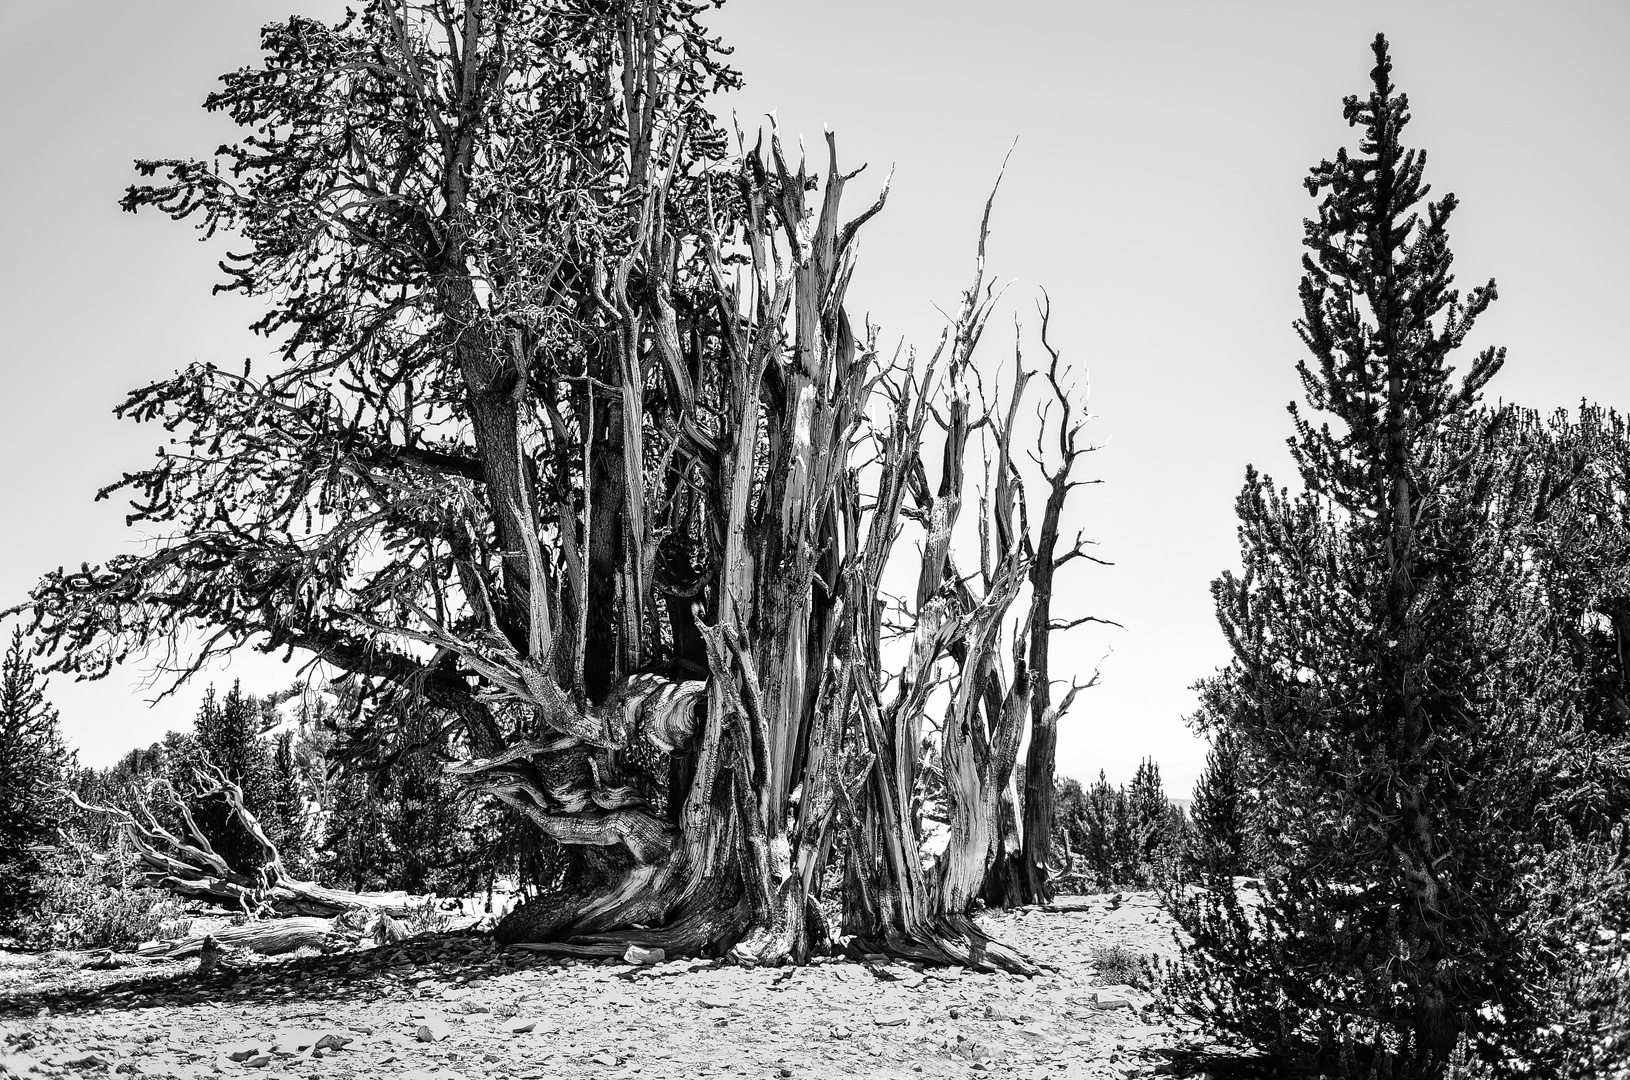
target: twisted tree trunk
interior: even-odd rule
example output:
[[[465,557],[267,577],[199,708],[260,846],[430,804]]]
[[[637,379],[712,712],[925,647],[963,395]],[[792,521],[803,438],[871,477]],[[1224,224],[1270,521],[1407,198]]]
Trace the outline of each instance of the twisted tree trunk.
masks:
[[[880,354],[875,326],[855,327],[844,306],[860,229],[886,199],[843,221],[844,174],[829,134],[825,176],[789,164],[777,132],[733,158],[700,103],[710,84],[732,83],[692,4],[676,1],[521,7],[468,2],[370,5],[365,19],[268,31],[270,75],[227,79],[233,114],[289,131],[290,151],[269,156],[252,136],[235,159],[257,182],[229,186],[217,171],[169,162],[175,184],[133,190],[126,203],[252,224],[257,245],[235,287],[282,297],[266,325],[296,327],[278,373],[260,382],[203,367],[132,398],[131,412],[187,426],[199,453],[135,477],[142,515],[171,523],[179,507],[216,506],[233,521],[184,514],[168,547],[109,572],[41,583],[42,618],[85,664],[192,623],[222,627],[212,639],[307,651],[368,687],[367,714],[405,704],[431,713],[463,758],[452,771],[517,811],[570,854],[567,880],[503,920],[501,939],[606,955],[636,944],[768,964],[802,960],[833,938],[818,904],[841,860],[843,927],[855,948],[983,968],[1033,969],[979,932],[969,917],[995,866],[1025,896],[1045,893],[1046,799],[1012,812],[1014,759],[1031,728],[1030,777],[1050,778],[1054,708],[1048,663],[1053,571],[1083,550],[1054,553],[1082,427],[1049,345],[1051,398],[1033,453],[1013,453],[1028,372],[1018,351],[1005,386],[975,361],[997,294],[985,279],[986,203],[973,279],[933,353]],[[220,864],[205,839],[164,834],[150,815],[126,826],[162,883],[185,894],[317,915],[372,900],[289,879],[271,848],[262,881]],[[1021,476],[1056,430],[1062,455],[1039,528],[1033,530]],[[945,852],[926,858],[920,816],[926,804],[951,827]],[[389,753],[404,726],[379,723],[355,753]],[[916,580],[915,593],[891,605],[883,589],[896,573]],[[354,122],[368,137],[332,139],[327,124]]]
[[[857,341],[842,305],[857,229],[883,202],[841,228],[838,208],[845,183],[831,138],[824,196],[808,201],[815,179],[786,165],[778,135],[745,157],[736,179],[743,273],[727,274],[723,241],[707,232],[707,316],[721,346],[711,395],[717,407],[700,438],[674,417],[664,432],[625,392],[603,406],[625,463],[617,497],[626,514],[619,617],[635,624],[610,636],[677,650],[682,612],[703,653],[706,678],[673,683],[648,673],[624,674],[598,705],[550,685],[547,661],[510,654],[502,680],[536,706],[558,737],[454,767],[526,813],[555,841],[603,849],[583,878],[514,912],[498,929],[504,941],[554,942],[565,952],[614,955],[633,943],[673,951],[727,951],[745,963],[801,961],[830,936],[815,900],[834,847],[845,850],[844,927],[857,949],[985,968],[1033,971],[1024,959],[987,939],[969,920],[998,843],[1001,805],[1028,720],[1055,721],[1045,689],[1051,584],[1055,555],[1058,519],[1081,437],[1053,365],[1052,384],[1065,409],[1062,464],[1039,536],[1030,535],[1010,446],[1027,374],[1018,358],[1006,416],[973,419],[974,353],[995,298],[983,285],[983,226],[977,274],[953,325],[927,363],[880,364],[874,340]],[[687,607],[655,580],[650,544],[630,536],[673,505],[677,484],[651,482],[648,467],[629,464],[650,444],[691,447],[714,502],[712,547],[718,554]],[[674,401],[696,400],[676,344],[685,337],[661,278],[634,295],[626,266],[611,277],[610,307],[637,328],[612,335],[625,387],[654,361]],[[898,677],[886,673],[879,585],[907,516],[926,525],[910,649]],[[925,717],[945,664],[956,668],[939,738],[951,845],[926,873],[914,808]],[[952,554],[971,430],[990,425],[986,466],[1002,479],[980,502],[982,592],[959,575]],[[666,818],[606,781],[641,741],[672,756]],[[942,408],[947,416],[941,483],[931,494],[923,458],[926,422]],[[1024,586],[1032,590],[1009,665],[1001,663],[999,644]],[[865,439],[880,447],[871,486],[849,462]],[[657,265],[659,222],[648,221],[645,271]],[[644,645],[618,654],[618,673],[642,659]],[[1031,757],[1052,755],[1049,725]],[[535,525],[521,546],[542,551]],[[464,648],[448,634],[437,645]]]

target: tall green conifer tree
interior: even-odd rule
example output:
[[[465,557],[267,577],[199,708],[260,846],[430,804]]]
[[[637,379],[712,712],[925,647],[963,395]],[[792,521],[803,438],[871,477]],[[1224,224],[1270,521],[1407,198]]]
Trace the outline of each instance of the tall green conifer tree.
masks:
[[[1189,861],[1202,876],[1229,878],[1246,874],[1251,864],[1251,796],[1245,785],[1238,738],[1227,728],[1218,731],[1207,757],[1206,767],[1194,790],[1190,811],[1194,832]]]
[[[55,838],[62,815],[56,806],[58,790],[72,761],[60,737],[57,712],[44,697],[45,685],[33,665],[21,629],[15,629],[0,666],[0,929],[11,929],[30,912],[39,897],[48,847]]]
[[[263,822],[284,863],[291,871],[304,875],[310,868],[310,842],[305,783],[295,747],[295,732],[285,731],[274,738],[269,762],[267,820]]]
[[[1238,502],[1243,569],[1214,583],[1219,619],[1235,654],[1232,666],[1201,690],[1261,781],[1266,879],[1260,906],[1249,917],[1228,884],[1216,882],[1178,909],[1195,942],[1167,987],[1210,1026],[1282,1055],[1308,1057],[1352,1075],[1439,1075],[1462,1033],[1487,1049],[1532,1025],[1544,961],[1517,919],[1529,832],[1523,815],[1536,804],[1530,748],[1569,713],[1555,682],[1526,659],[1547,655],[1535,629],[1547,620],[1504,531],[1519,508],[1492,497],[1494,420],[1477,408],[1480,393],[1504,361],[1503,349],[1484,349],[1457,379],[1452,361],[1496,293],[1492,281],[1463,295],[1454,289],[1447,226],[1457,200],[1427,201],[1426,153],[1404,146],[1408,100],[1394,89],[1386,39],[1377,36],[1370,94],[1346,99],[1344,118],[1361,132],[1359,151],[1315,166],[1305,184],[1321,204],[1305,231],[1299,334],[1310,356],[1298,364],[1310,414],[1291,406],[1296,434],[1289,442],[1305,491],[1292,495],[1251,469]]]
[[[218,700],[212,686],[207,690],[195,720],[196,743],[201,760],[218,769],[243,790],[247,807],[259,818],[275,821],[271,760],[266,743],[259,737],[260,710],[256,699],[243,693],[240,682],[235,681],[230,691]],[[224,798],[212,797],[197,801],[193,808],[194,815],[216,849],[234,867],[256,867],[264,856],[259,844],[241,824]],[[183,791],[191,777],[186,774],[199,763],[190,760],[179,763],[184,775],[175,778]]]

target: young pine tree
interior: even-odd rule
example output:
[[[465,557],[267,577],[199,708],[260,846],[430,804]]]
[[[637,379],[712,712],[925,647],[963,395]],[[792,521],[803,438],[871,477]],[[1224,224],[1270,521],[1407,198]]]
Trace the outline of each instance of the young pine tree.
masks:
[[[181,792],[191,786],[185,773],[201,761],[216,767],[243,790],[246,807],[264,822],[273,818],[272,767],[266,744],[260,737],[261,710],[256,700],[242,692],[241,683],[235,682],[224,698],[217,699],[213,686],[207,689],[195,720],[196,758],[177,762],[183,775],[173,778]],[[260,865],[264,853],[223,797],[197,800],[192,809],[196,820],[221,856],[234,868],[245,872]]]
[[[1101,889],[1130,884],[1125,873],[1132,845],[1129,816],[1124,791],[1110,784],[1102,770],[1098,779],[1086,790],[1082,810],[1082,830],[1084,834],[1081,852],[1097,887]]]
[[[489,875],[476,863],[469,798],[460,798],[460,789],[442,771],[443,758],[429,747],[403,756],[392,770],[386,790],[390,798],[384,812],[385,830],[397,859],[391,875],[392,886],[416,894],[433,892],[443,895],[461,895],[476,891]]]
[[[1231,878],[1248,874],[1253,863],[1251,855],[1251,798],[1244,779],[1238,736],[1227,728],[1217,732],[1207,756],[1206,767],[1193,792],[1190,815],[1194,831],[1189,857],[1190,865],[1204,878]]]
[[[1182,827],[1179,823],[1180,816],[1165,795],[1158,765],[1149,757],[1140,762],[1126,794],[1134,844],[1131,868],[1132,880],[1141,887],[1147,887],[1157,877],[1157,868],[1170,858],[1174,844]]]
[[[1360,149],[1314,167],[1305,185],[1322,202],[1306,227],[1299,334],[1310,356],[1298,365],[1312,417],[1291,406],[1296,435],[1289,441],[1305,490],[1293,496],[1250,469],[1238,504],[1244,574],[1225,574],[1213,588],[1234,661],[1213,683],[1218,722],[1259,774],[1268,874],[1260,907],[1248,916],[1226,883],[1217,882],[1177,908],[1194,942],[1166,985],[1170,996],[1209,1026],[1279,1055],[1310,1058],[1339,1072],[1438,1076],[1463,1032],[1484,1052],[1532,1027],[1544,955],[1514,922],[1534,836],[1525,830],[1535,795],[1530,747],[1544,744],[1568,706],[1541,668],[1518,662],[1545,653],[1535,636],[1544,615],[1500,531],[1507,507],[1489,498],[1488,421],[1476,401],[1505,356],[1491,347],[1472,358],[1457,381],[1451,361],[1496,293],[1492,280],[1463,296],[1454,289],[1447,229],[1456,198],[1427,202],[1424,153],[1404,146],[1409,104],[1393,87],[1386,40],[1377,36],[1370,94],[1346,99],[1345,119],[1361,132]]]
[[[45,684],[33,666],[21,629],[15,629],[0,665],[0,930],[10,931],[32,911],[39,898],[49,848],[64,817],[57,792],[72,763],[59,732],[57,711],[44,699]]]
[[[270,838],[277,846],[284,865],[295,875],[305,875],[310,867],[310,831],[306,805],[306,784],[295,746],[295,731],[286,731],[275,737],[270,757],[267,788],[268,804],[265,809],[266,817],[263,823]]]
[[[332,778],[328,785],[320,850],[317,858],[318,876],[324,881],[357,891],[397,887],[396,863],[387,830],[386,812],[388,808],[384,794],[373,787],[368,776],[359,772],[346,772]]]

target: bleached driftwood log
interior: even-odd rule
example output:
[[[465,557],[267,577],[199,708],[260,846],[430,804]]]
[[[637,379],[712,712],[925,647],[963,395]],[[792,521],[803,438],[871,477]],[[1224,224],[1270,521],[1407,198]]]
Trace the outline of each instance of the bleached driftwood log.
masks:
[[[176,958],[197,955],[203,947],[206,938],[213,937],[219,945],[246,949],[264,955],[281,955],[307,946],[327,950],[348,947],[356,943],[358,936],[337,927],[334,920],[311,917],[291,917],[282,919],[225,927],[206,934],[194,935],[177,940],[148,943],[137,950],[137,955],[152,958]]]
[[[213,938],[217,945],[244,949],[266,956],[282,955],[306,947],[327,951],[354,948],[368,940],[381,945],[404,940],[411,935],[406,926],[382,911],[365,917],[359,909],[331,919],[298,916],[243,924],[171,940],[150,942],[136,950],[137,955],[148,958],[177,958],[197,955],[204,950],[206,941]]]
[[[114,817],[137,852],[149,883],[183,897],[253,914],[326,918],[358,910],[406,917],[424,902],[403,892],[357,892],[335,889],[293,877],[284,867],[279,850],[246,804],[242,788],[211,764],[195,770],[203,797],[225,797],[239,822],[262,850],[261,864],[253,868],[233,867],[218,853],[198,825],[186,803],[166,780],[154,780],[136,800],[136,811],[86,804],[70,791],[69,798],[84,810]],[[148,801],[159,788],[168,794],[181,818],[185,836],[178,836],[159,822]]]

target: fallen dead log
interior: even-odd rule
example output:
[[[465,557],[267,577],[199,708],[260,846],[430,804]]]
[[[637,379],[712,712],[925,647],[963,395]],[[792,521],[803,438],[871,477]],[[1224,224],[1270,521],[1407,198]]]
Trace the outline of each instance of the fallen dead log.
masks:
[[[229,866],[197,824],[186,802],[166,779],[155,780],[135,800],[136,812],[117,807],[87,804],[71,791],[67,796],[83,810],[114,817],[134,847],[149,883],[182,897],[248,913],[327,918],[354,911],[407,917],[426,902],[403,892],[357,892],[335,889],[293,877],[284,867],[279,850],[246,804],[242,788],[214,766],[207,764],[195,771],[201,797],[224,797],[239,821],[261,849],[261,865],[251,869]],[[167,793],[182,823],[182,836],[163,826],[149,805],[149,799],[159,788]]]
[[[218,946],[238,948],[269,956],[282,955],[308,946],[326,952],[357,947],[365,940],[380,945],[402,942],[412,935],[406,925],[381,911],[363,922],[356,911],[331,919],[308,917],[290,917],[225,927],[211,932],[168,941],[149,942],[137,949],[135,955],[146,958],[170,959],[197,955],[204,950],[206,941],[213,939]]]
[[[326,951],[353,946],[359,937],[336,926],[336,920],[308,917],[291,917],[216,929],[208,934],[195,935],[175,941],[148,943],[137,950],[137,955],[150,958],[180,958],[199,954],[208,938],[213,938],[220,946],[245,949],[263,955],[282,955],[306,946]]]

